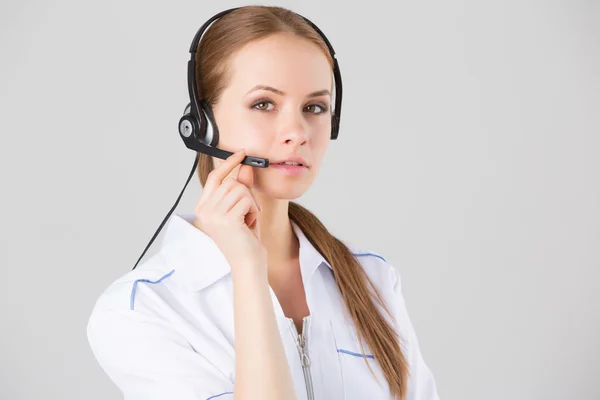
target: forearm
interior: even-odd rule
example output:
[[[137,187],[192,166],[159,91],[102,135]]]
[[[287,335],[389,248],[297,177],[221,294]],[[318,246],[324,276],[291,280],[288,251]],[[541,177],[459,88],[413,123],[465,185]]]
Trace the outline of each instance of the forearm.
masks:
[[[234,313],[236,364],[236,373],[234,395],[234,399],[252,400],[256,399],[277,400],[295,399],[293,383],[279,331],[268,284],[266,266],[240,265],[232,269],[232,275],[234,290]]]

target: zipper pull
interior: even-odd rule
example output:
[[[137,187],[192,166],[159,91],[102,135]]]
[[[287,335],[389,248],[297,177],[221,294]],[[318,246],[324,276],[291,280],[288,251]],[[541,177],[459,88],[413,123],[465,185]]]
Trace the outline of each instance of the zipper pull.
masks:
[[[299,344],[301,351],[301,358],[302,366],[307,368],[310,364],[310,360],[306,352],[305,351],[305,341],[302,335],[298,335],[299,339]]]

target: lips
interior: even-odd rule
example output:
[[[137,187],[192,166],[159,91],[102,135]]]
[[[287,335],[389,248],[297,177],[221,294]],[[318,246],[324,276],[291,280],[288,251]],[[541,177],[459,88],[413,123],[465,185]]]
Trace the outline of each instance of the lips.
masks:
[[[297,176],[303,174],[308,171],[308,167],[304,166],[291,165],[283,164],[271,164],[271,168],[274,170],[281,172],[287,175],[292,175]]]
[[[306,161],[301,157],[289,157],[287,158],[272,162],[274,164],[281,165],[285,165],[284,162],[289,162],[293,163],[300,164],[300,166],[308,167],[308,165]],[[293,164],[289,164],[287,165],[291,165]]]

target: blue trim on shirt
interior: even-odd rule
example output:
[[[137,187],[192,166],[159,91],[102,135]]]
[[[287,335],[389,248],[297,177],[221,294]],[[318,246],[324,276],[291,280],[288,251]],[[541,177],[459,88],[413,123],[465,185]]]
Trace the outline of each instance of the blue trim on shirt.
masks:
[[[353,352],[346,350],[341,349],[337,349],[337,351],[343,353],[359,357],[363,357],[363,354]],[[374,356],[372,355],[364,355],[368,358],[370,358],[374,359]]]
[[[385,262],[387,263],[387,261],[381,256],[377,254],[373,253],[353,253],[353,255],[358,257],[359,256],[373,256],[379,258]]]
[[[138,279],[134,281],[131,294],[130,301],[130,310],[134,310],[134,301],[135,293],[137,286],[138,282],[144,282],[154,284],[160,283],[161,282],[165,279],[171,276],[175,271],[174,269],[167,274],[160,278],[159,280],[155,281],[151,281],[147,279]]]
[[[233,394],[233,392],[226,392],[216,395],[210,397],[205,400],[215,399],[213,398],[219,397],[226,394]]]

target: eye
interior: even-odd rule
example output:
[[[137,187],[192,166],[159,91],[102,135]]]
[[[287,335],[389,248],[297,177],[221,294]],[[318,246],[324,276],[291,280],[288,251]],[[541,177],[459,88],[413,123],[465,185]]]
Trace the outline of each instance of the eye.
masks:
[[[312,103],[305,107],[305,110],[312,114],[319,115],[317,114],[322,114],[328,111],[328,106],[324,104],[320,103]],[[262,99],[252,104],[251,107],[260,111],[269,111],[273,110],[274,105],[270,100]],[[267,107],[271,106],[271,108]]]
[[[273,105],[270,101],[264,100],[260,100],[252,105],[252,107],[258,110],[263,111],[270,111],[270,109],[267,109],[263,106],[268,105]]]
[[[315,103],[314,103],[307,106],[307,109],[309,109],[309,112],[313,114],[322,114],[326,112],[327,112],[328,108],[325,104]],[[320,109],[320,111],[318,112],[314,112],[310,111],[311,107],[316,107]],[[314,108],[313,109],[314,111]]]

